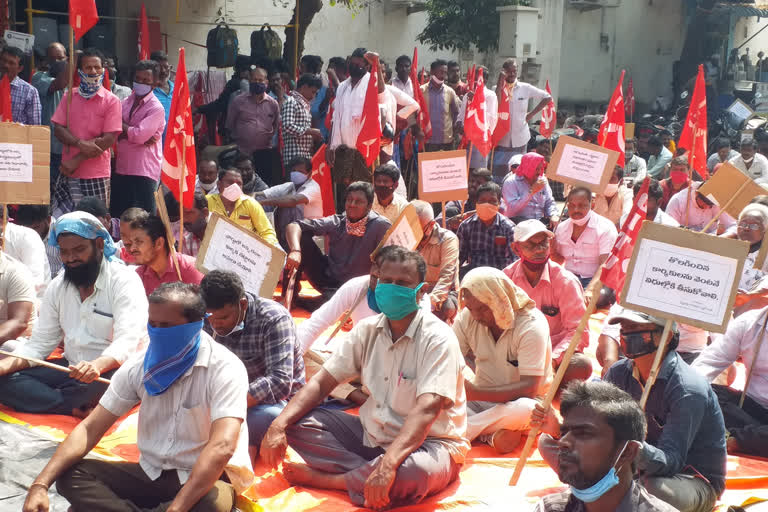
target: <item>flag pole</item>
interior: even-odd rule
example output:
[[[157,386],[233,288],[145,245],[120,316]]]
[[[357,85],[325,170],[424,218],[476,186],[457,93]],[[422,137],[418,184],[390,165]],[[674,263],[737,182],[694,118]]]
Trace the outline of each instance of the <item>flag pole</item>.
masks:
[[[690,229],[689,223],[690,207],[692,193],[693,179],[693,157],[695,152],[697,132],[695,124],[693,128],[692,143],[692,148],[689,149],[690,153],[689,164],[689,181],[687,198],[686,203],[686,214],[685,229]]]
[[[69,92],[67,102],[67,128],[69,131],[70,125],[70,114],[73,94],[74,74],[75,63],[74,60],[74,33],[73,28],[70,24],[69,37],[69,68],[68,72],[69,84]]]
[[[181,161],[181,169],[179,177],[179,249],[179,253],[183,254],[184,240],[184,189],[186,174],[186,146],[182,148]]]
[[[669,336],[673,322],[671,318],[666,320],[661,340],[656,352],[649,376],[646,382],[645,381],[643,392],[639,403],[641,408],[644,410],[651,390],[654,384],[658,374],[658,370],[662,361],[668,342]]]
[[[752,180],[748,178],[740,187],[736,192],[720,209],[717,215],[707,223],[705,227],[700,231],[705,234],[713,224],[718,221],[720,217],[725,211],[729,207],[735,202],[738,197],[746,188]]]

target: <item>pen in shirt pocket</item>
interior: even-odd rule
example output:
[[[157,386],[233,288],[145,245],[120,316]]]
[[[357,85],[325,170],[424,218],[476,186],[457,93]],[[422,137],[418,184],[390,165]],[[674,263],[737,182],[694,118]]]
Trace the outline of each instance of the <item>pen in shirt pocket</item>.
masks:
[[[110,318],[113,318],[113,315],[110,313],[102,311],[101,311],[97,308],[95,306],[93,312],[96,314]]]

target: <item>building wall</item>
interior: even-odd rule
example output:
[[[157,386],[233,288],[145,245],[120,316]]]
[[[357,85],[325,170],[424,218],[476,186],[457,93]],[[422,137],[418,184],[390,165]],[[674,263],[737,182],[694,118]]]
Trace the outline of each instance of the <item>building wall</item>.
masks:
[[[341,5],[331,6],[329,0],[324,0],[324,6],[314,19],[308,30],[305,40],[305,53],[321,55],[326,63],[331,56],[347,56],[355,47],[364,46],[379,53],[381,57],[394,67],[394,60],[401,54],[412,55],[414,46],[419,45],[419,64],[428,67],[430,61],[438,57],[455,57],[450,51],[433,52],[417,42],[416,37],[426,24],[426,16],[424,12],[407,15],[405,4],[394,4],[387,0],[355,14]],[[146,2],[148,15],[160,17],[162,31],[168,34],[168,50],[171,62],[176,63],[178,46],[185,46],[188,70],[202,69],[206,67],[206,49],[182,42],[182,39],[204,45],[208,31],[213,27],[218,8],[223,6],[223,0],[181,0],[180,21],[192,20],[207,23],[203,25],[175,22],[176,1],[164,0],[155,2]],[[250,54],[250,34],[263,23],[288,24],[292,15],[293,3],[290,8],[276,7],[271,0],[228,0],[230,16],[237,23],[253,23],[254,27],[236,27],[240,46],[240,53]],[[135,59],[136,26],[131,23],[123,23],[117,33],[117,46],[121,62],[132,63]],[[138,16],[142,0],[118,0],[117,5],[118,16]],[[276,32],[284,39],[284,28],[275,28]]]
[[[755,17],[739,18],[735,20],[734,28],[731,33],[732,37],[733,47],[738,47],[747,42],[739,51],[740,55],[744,54],[748,47],[750,50],[750,56],[754,64],[757,59],[757,53],[761,51],[768,53],[768,24],[768,20]],[[749,38],[754,36],[754,38],[746,42]]]

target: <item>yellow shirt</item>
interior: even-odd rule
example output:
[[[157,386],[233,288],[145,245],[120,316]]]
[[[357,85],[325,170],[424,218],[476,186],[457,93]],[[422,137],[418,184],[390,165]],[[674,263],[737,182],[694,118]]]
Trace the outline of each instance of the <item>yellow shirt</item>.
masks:
[[[257,201],[248,195],[242,195],[235,204],[233,211],[228,216],[220,195],[217,193],[206,195],[210,212],[214,212],[226,217],[244,227],[253,231],[269,243],[276,247],[280,247],[276,237],[276,234],[263,209]]]

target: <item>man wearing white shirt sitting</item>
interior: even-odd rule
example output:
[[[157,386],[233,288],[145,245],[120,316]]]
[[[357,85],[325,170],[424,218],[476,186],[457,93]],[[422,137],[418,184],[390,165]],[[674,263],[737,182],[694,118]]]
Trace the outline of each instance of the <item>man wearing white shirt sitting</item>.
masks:
[[[217,162],[214,160],[204,160],[198,163],[198,170],[195,188],[195,192],[199,192],[205,195],[218,192],[216,188],[219,170]]]
[[[724,212],[718,217],[721,208],[697,191],[702,182],[694,182],[688,187],[673,195],[666,207],[666,213],[676,220],[682,227],[698,231],[703,230],[713,219],[718,218],[707,228],[707,233],[713,234],[718,232],[718,225],[724,230],[734,225],[735,221],[731,216]],[[692,191],[696,194],[689,200],[688,195]]]
[[[764,183],[768,183],[768,158],[761,154],[756,152],[756,144],[753,138],[748,138],[741,141],[740,154],[728,162],[734,166],[759,184]]]
[[[46,466],[30,486],[23,512],[48,512],[48,487],[56,482],[58,492],[68,500],[76,511],[135,511],[142,510],[228,512],[234,508],[235,494],[245,491],[253,482],[253,472],[247,446],[248,436],[245,423],[248,377],[243,363],[231,352],[202,331],[205,305],[195,286],[178,282],[161,285],[151,295],[149,301],[149,345],[146,353],[134,356],[116,372],[109,387],[96,408],[62,443]],[[84,458],[113,424],[141,401],[138,418],[138,447],[140,454],[139,463],[115,462]],[[231,484],[219,480],[225,470]],[[143,314],[147,319],[146,305]]]
[[[41,237],[35,230],[15,223],[8,222],[5,228],[7,233],[1,234],[5,239],[3,250],[7,254],[28,267],[33,276],[35,288],[38,298],[42,298],[51,279],[50,263]],[[0,222],[2,222],[2,214],[0,214]]]
[[[740,156],[739,152],[732,149],[730,140],[726,137],[720,137],[715,142],[715,152],[710,155],[707,160],[707,168],[709,173],[712,174],[717,164],[728,162]]]
[[[26,332],[32,320],[36,299],[32,276],[24,265],[0,251],[0,348],[9,351],[14,348],[10,346],[13,342],[3,345],[10,340],[14,340]]]
[[[51,283],[42,302],[38,320],[29,339],[17,347],[14,354],[45,360],[63,340],[64,358],[50,361],[70,370],[69,374],[43,367],[30,368],[30,363],[23,359],[11,357],[0,360],[0,402],[21,412],[83,415],[105,391],[106,385],[94,381],[101,375],[108,376],[140,348],[146,336],[146,321],[147,301],[141,281],[135,271],[118,261],[112,239],[100,221],[88,213],[76,211],[61,216],[51,229],[51,242],[60,248],[64,269]]]
[[[662,225],[674,227],[679,227],[679,223],[658,206],[663,197],[663,191],[658,180],[650,177],[648,192],[648,197],[646,219]],[[633,189],[633,197],[636,198],[642,186],[643,181],[635,182]],[[624,214],[619,223],[619,227],[623,226],[628,214]]]

